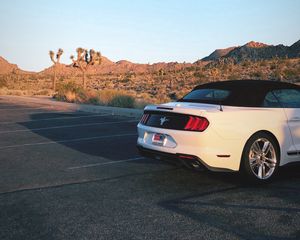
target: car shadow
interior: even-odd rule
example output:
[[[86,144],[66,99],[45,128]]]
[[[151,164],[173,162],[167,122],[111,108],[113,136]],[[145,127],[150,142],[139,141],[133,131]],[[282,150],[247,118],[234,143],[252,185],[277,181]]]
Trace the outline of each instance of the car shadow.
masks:
[[[78,111],[70,112],[57,113],[53,112],[35,113],[30,114],[31,121],[23,122],[17,123],[34,133],[48,139],[52,142],[56,142],[64,146],[85,154],[113,160],[121,160],[139,156],[136,146],[136,125],[137,121],[124,124],[124,128],[132,133],[132,135],[121,139],[117,136],[101,140],[104,146],[99,145],[99,141],[86,141],[78,142],[68,141],[74,138],[81,138],[80,134],[73,136],[73,132],[82,131],[83,137],[84,138],[98,130],[101,131],[98,135],[92,135],[92,137],[104,135],[109,135],[111,131],[106,127],[97,127],[96,130],[91,126],[88,131],[76,129],[72,131],[69,129],[65,132],[59,129],[55,130],[55,134],[53,131],[39,130],[42,128],[47,128],[49,123],[48,119],[52,119],[53,121],[51,126],[67,125],[69,123],[63,123],[63,119],[74,120],[81,116],[91,116],[93,115]],[[238,178],[239,183],[245,186],[249,185],[248,181],[244,181],[243,176],[237,173],[212,172],[205,169],[198,171],[191,169],[185,169],[187,175],[191,172],[214,179],[221,182],[225,182],[235,186]],[[278,182],[293,179],[300,179],[300,163],[299,165],[282,167],[278,175],[274,180],[274,182]],[[134,164],[151,164],[172,165],[176,167],[183,168],[182,164],[178,164],[178,162],[173,162],[153,159],[150,161],[135,161]],[[103,116],[99,121],[118,121],[129,120],[125,118],[113,116]],[[116,131],[112,135],[118,135],[120,125],[111,127]],[[94,123],[89,118],[85,118],[90,120],[83,123]],[[67,137],[67,141],[62,141],[65,137]],[[38,126],[35,124],[39,122]]]
[[[119,160],[128,158],[139,155],[135,147],[136,143],[136,122],[131,118],[124,118],[111,115],[104,113],[105,116],[99,116],[100,114],[89,114],[79,111],[75,112],[61,113],[48,112],[42,113],[36,113],[30,114],[30,121],[21,122],[17,123],[29,130],[33,133],[40,136],[44,139],[48,139],[51,142],[57,142],[57,143],[80,152],[93,156],[97,156],[113,160]],[[125,122],[119,124],[109,125],[108,122]],[[79,125],[84,125],[87,127],[81,128]],[[68,125],[74,125],[69,128]],[[72,123],[67,122],[72,120]],[[127,119],[130,122],[126,122]],[[127,153],[123,155],[122,153]]]

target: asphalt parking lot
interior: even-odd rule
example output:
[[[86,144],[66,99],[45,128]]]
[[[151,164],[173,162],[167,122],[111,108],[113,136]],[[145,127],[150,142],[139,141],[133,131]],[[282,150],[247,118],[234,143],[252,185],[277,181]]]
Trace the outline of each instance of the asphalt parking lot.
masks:
[[[300,167],[283,168],[277,179],[272,183],[262,186],[250,186],[243,183],[236,173],[213,173],[205,171],[197,172],[161,161],[142,158],[138,154],[135,146],[137,119],[113,116],[106,112],[95,114],[71,111],[66,108],[35,103],[15,102],[0,96],[0,239],[143,239],[300,239]]]

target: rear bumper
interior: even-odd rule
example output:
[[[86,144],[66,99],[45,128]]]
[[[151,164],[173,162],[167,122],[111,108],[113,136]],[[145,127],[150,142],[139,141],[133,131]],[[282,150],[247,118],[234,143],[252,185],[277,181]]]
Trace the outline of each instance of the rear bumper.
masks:
[[[136,145],[140,155],[145,157],[150,158],[161,160],[163,160],[179,165],[181,165],[198,170],[208,169],[207,168],[207,166],[196,156],[184,154],[179,154],[181,153],[176,154],[168,153],[145,148],[140,145]]]
[[[139,123],[138,126],[138,135],[137,144],[141,150],[141,154],[147,154],[154,158],[177,159],[179,155],[192,156],[191,160],[199,162],[211,171],[238,171],[240,163],[242,146],[238,146],[244,143],[239,140],[226,140],[222,138],[211,128],[203,132],[193,132],[156,128],[145,126]],[[167,140],[164,146],[153,144],[152,139],[154,133],[159,133],[167,136]]]

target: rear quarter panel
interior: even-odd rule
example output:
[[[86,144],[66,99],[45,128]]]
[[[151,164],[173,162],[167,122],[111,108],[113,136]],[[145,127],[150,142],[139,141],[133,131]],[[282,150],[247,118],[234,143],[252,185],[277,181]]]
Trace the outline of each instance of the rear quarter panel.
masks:
[[[282,165],[290,161],[286,152],[294,147],[288,127],[286,117],[282,108],[260,108],[238,107],[223,107],[223,112],[207,112],[206,115],[211,124],[210,126],[219,136],[225,140],[239,140],[235,143],[239,146],[232,146],[232,151],[236,152],[236,155],[241,157],[243,149],[248,139],[255,133],[259,131],[267,131],[272,133],[276,138],[280,146],[281,154],[281,160],[280,164]]]

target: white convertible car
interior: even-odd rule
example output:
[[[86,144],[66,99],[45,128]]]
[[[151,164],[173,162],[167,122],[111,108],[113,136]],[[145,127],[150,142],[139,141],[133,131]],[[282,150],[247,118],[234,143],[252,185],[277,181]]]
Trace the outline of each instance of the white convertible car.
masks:
[[[159,105],[150,105],[145,107],[143,116],[138,125],[138,134],[137,147],[142,155],[161,159],[165,158],[178,159],[186,165],[198,168],[203,165],[212,171],[242,171],[248,177],[255,181],[267,181],[275,175],[279,166],[300,161],[300,86],[288,83],[271,81],[249,80],[238,80],[236,81],[226,81],[209,83],[198,86],[178,101]]]

